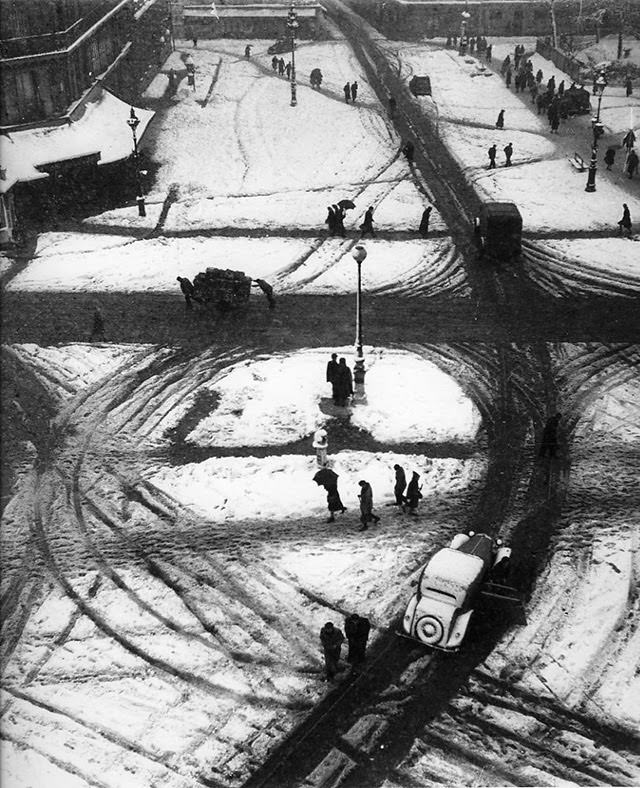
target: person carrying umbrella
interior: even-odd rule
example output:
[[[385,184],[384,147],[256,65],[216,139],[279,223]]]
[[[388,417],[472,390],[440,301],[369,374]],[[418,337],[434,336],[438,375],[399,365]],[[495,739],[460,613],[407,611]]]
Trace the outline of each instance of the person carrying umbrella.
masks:
[[[340,498],[337,485],[338,474],[327,468],[323,468],[314,475],[313,479],[319,486],[323,486],[327,493],[327,505],[330,515],[327,522],[335,522],[335,517],[334,513],[339,511],[343,514],[346,510]]]

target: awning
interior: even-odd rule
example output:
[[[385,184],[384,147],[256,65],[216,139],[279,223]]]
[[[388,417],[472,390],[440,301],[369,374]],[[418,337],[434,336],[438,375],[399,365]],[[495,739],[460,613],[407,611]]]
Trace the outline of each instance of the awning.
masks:
[[[18,182],[32,181],[50,177],[44,169],[57,162],[87,159],[96,160],[102,165],[125,159],[133,152],[133,140],[131,130],[127,123],[130,116],[130,106],[103,87],[94,100],[87,102],[84,114],[76,120],[64,125],[46,126],[0,135],[0,159],[2,163],[0,173],[0,193],[6,192]],[[135,111],[140,122],[136,133],[140,141],[155,112],[135,107]]]

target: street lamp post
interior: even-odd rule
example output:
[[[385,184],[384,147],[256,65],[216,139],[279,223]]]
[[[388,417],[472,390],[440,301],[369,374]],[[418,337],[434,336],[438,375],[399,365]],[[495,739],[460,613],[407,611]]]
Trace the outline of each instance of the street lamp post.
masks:
[[[598,100],[596,117],[592,119],[593,138],[592,147],[591,159],[589,167],[587,184],[585,188],[585,192],[596,192],[596,186],[597,155],[598,147],[598,141],[604,130],[603,125],[600,120],[600,112],[603,93],[607,85],[607,81],[604,72],[601,72],[595,81],[593,87],[594,95],[597,95]]]
[[[136,116],[134,108],[130,108],[130,116],[127,122],[132,132],[133,140],[133,154],[135,173],[137,192],[136,203],[137,201],[139,216],[144,217],[146,213],[145,203],[140,176],[139,163],[139,157],[136,130],[140,122],[139,118]]]
[[[365,382],[365,370],[363,350],[362,331],[362,317],[361,302],[362,298],[361,289],[361,266],[367,255],[367,251],[364,245],[359,244],[353,249],[352,254],[357,264],[357,286],[356,309],[356,359],[354,369],[354,380],[355,386],[354,397],[354,401],[362,401],[365,397],[364,380]]]
[[[299,26],[297,15],[293,1],[289,11],[286,25],[291,39],[291,73],[290,77],[291,85],[291,99],[290,106],[295,107],[297,104],[297,87],[296,80],[295,57],[295,38],[297,30]]]
[[[466,29],[468,20],[471,16],[469,12],[465,10],[461,14],[461,27],[460,34],[459,55],[466,55],[467,46]]]

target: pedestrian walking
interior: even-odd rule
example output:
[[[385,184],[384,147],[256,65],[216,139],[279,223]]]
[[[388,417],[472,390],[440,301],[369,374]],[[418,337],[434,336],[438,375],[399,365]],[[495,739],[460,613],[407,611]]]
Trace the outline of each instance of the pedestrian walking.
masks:
[[[271,62],[272,64],[272,70],[275,72],[279,71],[278,70],[279,61],[278,56],[274,55]]]
[[[314,434],[312,446],[315,450],[317,463],[320,467],[325,467],[327,464],[328,440],[327,431],[323,428],[319,428]]]
[[[633,130],[634,129],[630,129],[623,139],[622,144],[629,152],[633,148],[636,140],[636,136]]]
[[[542,435],[539,456],[542,458],[549,457],[550,459],[555,457],[557,452],[558,440],[557,435],[561,414],[557,413],[548,419],[545,424]]]
[[[542,81],[543,79],[543,73],[542,69],[538,69],[535,79],[539,86]]]
[[[469,38],[469,51],[470,55],[474,54],[475,47],[476,45],[476,41],[474,37]]]
[[[433,209],[432,206],[428,206],[428,207],[424,209],[421,219],[419,227],[419,233],[425,238],[427,237],[429,230],[430,216]]]
[[[372,521],[376,523],[381,519],[373,512],[373,494],[371,485],[365,480],[358,481],[361,491],[358,496],[360,500],[360,519],[361,525],[358,531],[364,531],[368,529],[368,523]]]
[[[341,500],[336,480],[328,483],[327,481],[323,486],[327,493],[327,506],[329,513],[329,517],[326,522],[329,523],[335,522],[335,512],[345,513],[346,509]]]
[[[353,379],[351,369],[346,365],[346,360],[343,356],[339,361],[338,367],[336,373],[336,404],[343,407],[347,405],[347,399],[353,395]]]
[[[337,403],[337,396],[336,387],[338,376],[338,371],[339,365],[337,359],[338,357],[336,353],[331,353],[331,360],[327,363],[326,372],[326,381],[330,383],[332,387],[332,397],[335,405]]]
[[[336,218],[335,213],[332,206],[327,206],[328,213],[325,222],[328,226],[329,235],[334,237],[336,230]]]
[[[192,300],[194,300],[194,287],[192,283],[188,278],[179,276],[178,275],[177,280],[180,284],[180,288],[184,296],[187,310],[192,310]]]
[[[355,103],[357,98],[358,90],[358,85],[357,81],[354,81],[351,85],[351,86],[350,90],[352,103]]]
[[[520,92],[521,84],[522,77],[520,72],[516,71],[514,79],[514,86],[516,93]]]
[[[363,222],[360,226],[361,234],[361,239],[364,238],[365,234],[368,233],[373,237],[375,237],[375,233],[373,227],[373,214],[374,210],[373,206],[370,206],[365,213]]]
[[[419,485],[419,480],[420,476],[415,470],[412,474],[412,478],[407,487],[405,498],[405,503],[408,510],[408,514],[415,516],[419,501],[423,497],[421,493],[421,488]]]
[[[551,133],[559,133],[560,116],[558,110],[551,116],[550,123]]]
[[[495,160],[496,159],[497,147],[495,143],[488,149],[489,163],[488,169],[492,169],[496,167]]]
[[[349,103],[351,95],[351,88],[350,83],[347,82],[343,87],[343,90],[346,104],[347,103]]]
[[[625,80],[626,97],[630,97],[632,95],[633,91],[633,83],[631,78],[628,74]]]
[[[503,149],[506,159],[505,163],[505,167],[511,166],[512,164],[511,158],[513,153],[513,147],[510,141]]]
[[[285,66],[285,62],[283,58],[281,56],[278,61],[278,72],[280,76],[284,76]]]
[[[500,71],[502,76],[505,77],[506,75],[507,70],[510,68],[511,64],[511,59],[509,55],[507,55],[502,62]]]
[[[292,66],[291,62],[287,62],[285,69],[286,75],[289,80],[291,79],[291,74]]]
[[[252,45],[247,44],[245,47],[244,53],[245,59],[250,59]]]
[[[338,671],[341,647],[344,640],[344,636],[340,629],[334,626],[332,622],[327,622],[320,631],[320,640],[322,645],[325,663],[326,676],[326,680],[332,680]]]
[[[604,157],[604,161],[607,166],[606,169],[610,171],[615,161],[615,155],[616,151],[613,147],[609,147],[606,152]]]
[[[638,169],[639,159],[635,149],[631,149],[627,155],[626,164],[626,171],[629,179],[632,179]]]
[[[628,206],[625,202],[623,205],[623,214],[621,219],[618,223],[620,230],[621,235],[625,230],[630,238],[631,237],[632,229],[632,224],[629,210]]]
[[[370,631],[370,623],[368,619],[355,613],[345,618],[345,623],[344,628],[349,648],[347,661],[355,668],[363,663],[366,657],[366,647]]]
[[[503,129],[504,127],[504,116],[505,110],[501,109],[499,113],[495,124],[497,129]]]
[[[402,151],[406,158],[409,163],[412,163],[414,158],[415,146],[411,140],[407,140],[402,147]]]
[[[105,330],[104,319],[100,309],[97,305],[94,309],[92,330],[90,336],[90,341],[93,342],[94,340],[103,341],[105,340]]]
[[[492,44],[488,44],[486,48],[485,53],[485,58],[486,62],[490,64],[492,61]]]
[[[552,97],[555,93],[556,85],[555,81],[555,77],[552,75],[549,79],[547,83],[547,90],[546,92]]]
[[[345,236],[344,220],[345,212],[342,207],[337,205],[333,205],[334,221],[334,233],[344,238]]]
[[[270,310],[274,309],[276,305],[276,301],[274,295],[272,286],[269,283],[262,279],[256,279],[255,281],[258,286],[265,295],[268,302],[268,306]]]
[[[405,472],[402,466],[396,463],[393,467],[395,472],[395,478],[393,491],[395,499],[395,505],[401,506],[405,503],[404,492],[407,484]]]
[[[563,78],[559,84],[557,89],[557,93],[560,98],[564,97],[565,87],[565,82]]]
[[[538,86],[534,79],[532,83],[530,86],[529,90],[531,98],[531,104],[535,104],[537,98],[538,92]]]
[[[197,48],[198,40],[199,39],[195,38],[196,37],[192,38],[193,47],[196,48]]]
[[[506,87],[510,87],[512,79],[512,72],[511,68],[508,68],[505,75]]]

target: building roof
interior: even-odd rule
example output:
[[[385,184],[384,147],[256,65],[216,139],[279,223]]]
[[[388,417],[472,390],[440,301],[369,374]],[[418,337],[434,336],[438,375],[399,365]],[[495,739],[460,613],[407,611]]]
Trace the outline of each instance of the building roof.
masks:
[[[0,173],[0,193],[6,192],[18,182],[32,181],[48,177],[47,173],[37,169],[47,165],[87,156],[98,156],[100,164],[112,163],[123,159],[131,154],[133,145],[132,134],[127,122],[130,115],[130,105],[122,101],[103,87],[94,100],[87,102],[84,113],[78,119],[64,125],[52,125],[0,134],[0,159],[2,166]],[[136,132],[139,141],[155,113],[141,108],[134,108],[140,122]]]
[[[234,18],[249,18],[264,17],[287,18],[290,8],[290,4],[269,5],[265,4],[222,5],[216,4],[216,14],[212,13],[211,6],[184,6],[183,18],[209,18],[213,19]],[[295,11],[298,18],[314,17],[320,9],[320,5],[301,6],[295,5]]]

